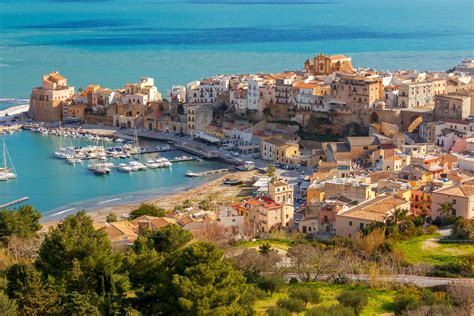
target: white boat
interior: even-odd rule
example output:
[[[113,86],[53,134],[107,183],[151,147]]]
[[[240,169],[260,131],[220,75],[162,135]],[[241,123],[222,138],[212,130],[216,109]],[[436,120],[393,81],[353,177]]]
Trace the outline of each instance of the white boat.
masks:
[[[199,174],[195,173],[191,171],[187,171],[186,176],[189,177],[199,177]]]
[[[148,168],[153,169],[155,169],[159,167],[160,165],[153,160],[148,160],[146,164],[145,164]]]
[[[9,180],[16,179],[16,172],[12,161],[8,151],[4,139],[3,142],[3,165],[0,169],[0,181],[4,181]],[[12,169],[8,168],[7,161],[7,157],[12,167]]]
[[[120,165],[119,163],[118,170],[122,172],[128,173],[132,172],[132,168],[126,164],[122,163]]]

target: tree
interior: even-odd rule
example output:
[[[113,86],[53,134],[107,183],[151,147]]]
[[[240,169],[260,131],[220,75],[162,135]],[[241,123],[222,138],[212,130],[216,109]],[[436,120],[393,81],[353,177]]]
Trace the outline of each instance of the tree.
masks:
[[[275,268],[276,264],[282,260],[281,256],[276,252],[272,251],[267,255],[263,255],[255,249],[251,248],[249,249],[244,249],[240,255],[233,257],[234,263],[238,270],[242,272],[245,277],[246,277],[247,281],[251,283],[256,282],[262,272],[272,272]]]
[[[262,290],[269,294],[273,294],[273,293],[277,292],[283,287],[284,283],[283,279],[280,276],[276,275],[267,275],[269,276],[265,276],[258,278],[257,283],[258,287]]]
[[[184,209],[190,208],[192,206],[192,202],[188,199],[186,199],[183,203],[182,205]]]
[[[305,308],[305,304],[302,300],[295,298],[282,298],[284,299],[279,299],[277,302],[277,306],[284,309],[288,310],[288,311],[297,313],[302,312]]]
[[[267,170],[266,173],[268,177],[269,177],[272,182],[276,176],[276,170],[275,166],[271,163],[270,162],[267,166]]]
[[[453,239],[460,240],[474,240],[474,219],[465,219],[461,217],[458,217],[455,222],[452,228],[450,237]]]
[[[300,279],[306,282],[318,280],[323,273],[333,275],[339,272],[340,261],[331,250],[323,249],[307,244],[298,244],[288,249],[287,256],[290,258],[296,273],[298,273]]]
[[[52,277],[57,286],[64,287],[67,293],[74,291],[97,298],[102,307],[108,309],[116,297],[123,295],[126,287],[126,280],[119,272],[121,265],[121,259],[113,253],[110,243],[104,231],[95,229],[92,220],[83,210],[74,215],[68,216],[62,223],[48,233],[40,249],[35,265],[45,278]]]
[[[41,225],[39,223],[41,216],[40,212],[36,209],[29,205],[24,205],[16,209],[10,210],[4,210],[0,211],[0,237],[9,237],[13,235],[18,237],[27,239],[35,236],[37,232],[41,229]]]
[[[6,292],[11,299],[15,299],[19,306],[20,314],[29,315],[46,315],[58,313],[60,310],[59,304],[60,300],[58,293],[51,288],[49,284],[42,281],[39,273],[34,270],[31,266],[24,264],[16,264],[7,269],[6,276],[8,282]]]
[[[360,290],[348,291],[347,290],[342,292],[337,296],[337,300],[344,306],[353,308],[355,314],[358,315],[363,308],[368,304],[368,297],[366,293]]]
[[[7,295],[4,294],[4,292],[0,292],[0,315],[3,315],[14,316],[18,315],[18,307],[15,300],[9,299]]]
[[[453,200],[454,201],[446,202],[439,204],[438,213],[440,218],[444,220],[453,215],[455,215],[455,211],[454,206],[456,202]]]
[[[106,222],[109,223],[118,221],[117,215],[115,213],[111,212],[106,216]]]
[[[289,291],[289,298],[294,299],[298,299],[304,302],[304,306],[306,307],[308,303],[316,304],[320,302],[320,295],[317,289],[313,289],[309,287],[294,287],[296,288],[291,288]]]
[[[143,203],[139,206],[139,207],[131,212],[129,218],[133,220],[134,219],[144,215],[152,216],[157,217],[162,217],[165,215],[165,211],[161,208],[155,206],[151,204]]]
[[[144,237],[141,237],[137,239],[134,245],[135,251],[139,252],[146,248],[150,249],[154,249],[159,252],[168,253],[172,253],[180,248],[192,240],[192,234],[185,230],[181,227],[177,225],[170,224],[157,231],[147,233]]]
[[[203,210],[209,210],[210,206],[210,204],[208,200],[206,199],[204,199],[199,202],[199,208]]]
[[[259,253],[263,255],[267,255],[272,251],[272,247],[271,247],[270,243],[265,243],[259,246]]]
[[[242,309],[238,302],[246,289],[245,280],[241,273],[234,270],[230,262],[223,259],[223,252],[212,243],[196,242],[175,252],[173,256],[168,256],[160,262],[160,255],[153,248],[148,254],[153,257],[153,262],[148,264],[155,267],[150,275],[140,284],[144,290],[137,292],[137,301],[140,311],[145,314],[186,315],[217,315],[238,314]]]
[[[292,314],[290,311],[284,308],[279,307],[275,306],[272,306],[266,310],[266,315],[271,316],[291,316]]]
[[[306,312],[306,316],[335,316],[333,315],[342,316],[354,316],[354,312],[352,308],[348,307],[338,304],[330,306],[319,306],[312,309]]]

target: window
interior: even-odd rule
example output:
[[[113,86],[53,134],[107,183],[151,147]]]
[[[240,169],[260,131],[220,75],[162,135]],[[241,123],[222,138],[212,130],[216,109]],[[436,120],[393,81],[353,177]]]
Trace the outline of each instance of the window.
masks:
[[[362,230],[364,228],[364,224],[362,223],[360,223],[359,228]]]
[[[352,226],[352,221],[349,221],[349,226]]]

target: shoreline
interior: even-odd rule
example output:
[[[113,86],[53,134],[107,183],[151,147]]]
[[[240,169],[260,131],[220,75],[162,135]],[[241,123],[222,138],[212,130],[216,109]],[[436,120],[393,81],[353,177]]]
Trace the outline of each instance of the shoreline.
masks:
[[[213,179],[209,179],[203,183],[194,187],[184,187],[171,194],[159,194],[155,197],[138,200],[131,202],[100,207],[88,210],[86,210],[87,215],[91,217],[95,224],[104,224],[106,216],[110,213],[116,214],[120,218],[123,214],[128,214],[135,209],[142,203],[148,203],[164,209],[168,212],[173,211],[176,206],[181,204],[186,200],[194,201],[201,200],[207,196],[212,195],[223,195],[223,200],[228,199],[235,199],[238,193],[242,188],[238,186],[227,186],[222,183],[226,179],[232,179],[247,180],[253,176],[257,171],[253,171],[237,172],[231,172],[219,175]],[[43,231],[58,224],[65,218],[70,215],[77,213],[80,209],[75,210],[69,209],[71,213],[66,212],[61,214],[55,213],[61,218],[50,218],[53,214],[42,216],[41,222]]]

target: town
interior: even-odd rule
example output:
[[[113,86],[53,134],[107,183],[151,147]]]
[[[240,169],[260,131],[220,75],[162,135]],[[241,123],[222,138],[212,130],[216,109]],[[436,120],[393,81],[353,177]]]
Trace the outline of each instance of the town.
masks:
[[[211,258],[230,258],[233,268],[241,272],[255,296],[247,302],[236,293],[242,284],[236,276],[229,285],[225,311],[209,306],[209,314],[234,314],[236,306],[251,306],[242,315],[251,315],[255,311],[269,315],[288,315],[292,312],[301,313],[311,306],[306,315],[357,315],[364,307],[368,316],[390,311],[402,316],[426,308],[432,312],[419,315],[468,315],[472,307],[474,196],[474,60],[466,60],[446,71],[424,71],[408,70],[386,71],[354,67],[350,56],[317,54],[304,62],[301,69],[279,73],[220,75],[171,87],[163,97],[152,78],[148,77],[114,90],[95,83],[76,90],[58,71],[43,75],[40,87],[32,88],[28,113],[12,114],[9,128],[35,129],[54,135],[93,135],[95,130],[108,131],[110,140],[129,138],[168,142],[166,146],[192,154],[188,160],[225,162],[229,168],[187,173],[188,177],[214,177],[206,183],[183,192],[148,199],[142,203],[104,207],[89,218],[84,211],[44,224],[49,230],[38,254],[36,270],[53,275],[47,253],[55,252],[52,241],[79,234],[86,240],[93,239],[91,232],[103,233],[112,251],[130,256],[125,262],[134,293],[129,301],[122,299],[121,304],[141,309],[146,315],[160,312],[205,315],[189,308],[202,298],[191,297],[189,303],[162,303],[166,290],[153,284],[164,279],[187,295],[177,281],[146,266],[146,262],[161,271],[179,269],[180,259],[188,263],[205,253]],[[339,293],[324,298],[338,305],[320,306],[319,293]],[[29,206],[21,206],[14,211],[20,217],[33,212]],[[390,303],[383,305],[382,294],[369,291],[391,291]],[[303,292],[313,282],[320,292]],[[16,278],[7,272],[9,285]],[[204,243],[187,244],[193,238]],[[218,259],[213,264],[228,264]]]
[[[91,84],[76,91],[57,71],[43,76],[41,87],[32,89],[29,114],[34,121],[70,124],[90,124],[110,126],[124,131],[138,129],[141,136],[167,140],[182,139],[205,158],[219,158],[239,166],[251,160],[263,171],[269,163],[279,170],[273,180],[266,175],[254,178],[251,198],[225,206],[219,217],[220,223],[233,231],[248,234],[243,225],[253,227],[252,233],[267,233],[274,229],[287,229],[313,234],[349,236],[374,222],[382,221],[397,209],[405,209],[414,216],[425,215],[434,219],[440,216],[440,206],[451,202],[452,214],[468,219],[474,217],[474,138],[471,134],[474,127],[474,83],[474,61],[467,60],[447,72],[428,72],[406,71],[380,72],[370,69],[354,68],[350,57],[343,55],[330,56],[319,54],[307,60],[301,70],[276,74],[226,75],[190,82],[185,86],[173,86],[164,99],[151,78],[143,78],[136,83],[114,90]]]

